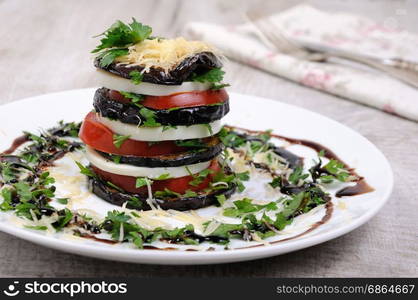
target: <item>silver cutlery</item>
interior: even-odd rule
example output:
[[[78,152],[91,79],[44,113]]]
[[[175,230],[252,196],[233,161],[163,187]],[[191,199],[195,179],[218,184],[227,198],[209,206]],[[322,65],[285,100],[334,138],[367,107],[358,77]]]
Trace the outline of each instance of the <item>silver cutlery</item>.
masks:
[[[418,64],[414,62],[408,61],[398,58],[390,58],[382,59],[354,53],[321,45],[305,42],[296,42],[286,37],[274,23],[270,20],[268,16],[261,16],[253,12],[247,12],[247,16],[250,21],[257,29],[262,36],[276,48],[279,52],[309,61],[324,62],[333,57],[339,58],[363,64],[386,73],[415,87],[418,87]]]

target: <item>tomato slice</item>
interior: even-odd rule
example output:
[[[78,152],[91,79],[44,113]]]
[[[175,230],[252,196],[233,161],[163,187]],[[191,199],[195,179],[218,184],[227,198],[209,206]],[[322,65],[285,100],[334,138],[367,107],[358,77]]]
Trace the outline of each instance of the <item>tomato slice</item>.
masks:
[[[181,107],[186,107],[203,106],[212,104],[221,103],[227,101],[229,97],[227,93],[223,88],[219,90],[213,90],[197,91],[177,93],[165,96],[146,96],[141,102],[143,106],[153,109],[167,109]],[[130,99],[126,98],[116,90],[110,90],[108,95],[110,99],[116,101],[127,104],[132,102]]]
[[[108,153],[120,155],[128,155],[149,157],[154,156],[180,153],[186,151],[186,148],[177,146],[174,141],[163,141],[156,143],[151,143],[129,139],[125,140],[118,149],[113,143],[113,132],[99,121],[95,112],[89,112],[86,117],[80,129],[79,136],[84,143],[97,150]]]
[[[187,190],[191,190],[197,192],[207,188],[215,175],[217,173],[222,170],[218,162],[215,158],[211,163],[208,169],[213,170],[199,185],[195,186],[188,184],[193,180],[193,176],[185,176],[177,178],[168,179],[164,180],[156,180],[151,184],[151,188],[153,192],[160,191],[164,191],[166,188],[177,193],[184,194]],[[127,192],[132,193],[136,193],[140,194],[147,195],[148,191],[146,186],[138,188],[135,187],[136,181],[136,177],[114,174],[100,169],[92,165],[91,167],[98,176],[105,181],[108,181],[121,188]]]

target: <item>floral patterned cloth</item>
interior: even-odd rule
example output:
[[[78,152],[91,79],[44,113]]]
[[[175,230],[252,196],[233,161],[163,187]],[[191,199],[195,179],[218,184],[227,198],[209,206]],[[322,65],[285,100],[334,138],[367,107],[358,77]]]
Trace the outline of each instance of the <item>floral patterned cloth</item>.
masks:
[[[389,113],[418,121],[418,90],[413,87],[383,73],[366,67],[353,64],[319,63],[302,60],[279,53],[263,38],[251,24],[246,24],[235,26],[222,26],[211,24],[194,22],[186,25],[186,34],[192,38],[203,39],[214,45],[230,58],[286,78],[307,86],[383,110]],[[389,23],[382,25],[363,17],[340,13],[326,13],[309,6],[301,5],[270,17],[286,36],[296,40],[318,43],[329,46],[382,58],[399,57],[413,61],[418,59],[418,36],[397,28]]]

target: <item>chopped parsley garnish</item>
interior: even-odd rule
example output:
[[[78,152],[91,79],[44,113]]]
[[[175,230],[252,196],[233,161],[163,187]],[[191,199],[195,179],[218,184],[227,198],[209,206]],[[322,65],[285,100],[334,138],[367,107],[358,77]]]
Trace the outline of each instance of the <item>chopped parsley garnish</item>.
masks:
[[[143,74],[140,72],[136,70],[132,71],[129,74],[131,80],[135,85],[139,85],[142,81],[143,77]]]
[[[207,148],[208,146],[200,139],[191,139],[187,140],[176,140],[175,142],[177,146],[195,148]]]
[[[225,72],[219,68],[214,68],[205,73],[198,75],[194,74],[191,78],[192,81],[204,83],[208,82],[211,83],[217,83],[222,81],[224,76]]]
[[[218,135],[223,143],[226,147],[236,148],[241,146],[245,144],[246,142],[246,140],[242,137],[233,132],[231,132],[224,128],[222,128]]]
[[[211,89],[216,90],[226,87],[231,85],[227,84],[221,83],[223,79],[225,73],[222,69],[218,68],[215,68],[210,70],[205,73],[197,75],[198,74],[193,74],[191,77],[191,81],[199,82],[204,83],[212,83]]]
[[[119,155],[110,155],[111,158],[114,163],[119,164],[121,160],[121,156]]]
[[[288,179],[291,183],[296,185],[300,182],[298,181],[302,181],[305,179],[310,175],[308,174],[303,174],[303,167],[299,166],[298,165],[290,175]]]
[[[117,57],[126,55],[130,52],[129,51],[128,49],[111,49],[101,52],[97,57],[99,60],[100,58],[100,66],[102,67],[106,67],[113,63],[113,62]]]
[[[182,195],[179,193],[173,191],[166,188],[162,191],[156,191],[154,194],[155,197],[164,198],[180,198]]]
[[[209,124],[201,124],[206,127],[208,131],[211,136],[213,135],[213,130],[211,125]]]
[[[68,204],[68,200],[70,199],[67,198],[58,198],[56,199],[58,203],[65,205]]]
[[[120,148],[124,142],[130,138],[130,135],[123,135],[113,134],[113,143],[116,148]]]
[[[157,177],[153,179],[155,180],[165,180],[171,178],[171,175],[168,173],[164,173],[160,175]]]
[[[139,112],[139,113],[145,120],[140,124],[146,127],[157,127],[161,126],[161,124],[155,120],[156,116],[155,110],[154,112],[153,110],[143,107],[142,107]]]
[[[277,210],[277,206],[275,202],[271,202],[267,204],[263,205],[255,204],[252,203],[252,199],[247,198],[243,198],[245,199],[234,201],[233,203],[235,207],[229,207],[225,209],[224,210],[223,214],[224,216],[235,217],[240,217],[248,213],[258,212],[259,211],[264,209],[267,211],[273,210]]]
[[[321,183],[328,184],[333,182],[336,180],[341,182],[345,182],[352,181],[357,179],[357,177],[351,174],[349,170],[347,170],[343,162],[334,159],[330,159],[325,165],[322,165],[322,158],[326,152],[323,150],[321,150],[318,155],[318,160],[315,165],[310,168],[309,172],[311,175],[313,182],[321,181]]]
[[[216,195],[217,203],[218,201],[219,206],[223,206],[226,200],[226,198],[224,194],[219,194],[221,195]]]
[[[48,227],[47,226],[37,225],[33,226],[29,225],[25,225],[24,227],[30,229],[36,230],[40,230],[44,231],[48,229]]]
[[[143,205],[143,204],[137,197],[133,196],[131,196],[129,202],[128,200],[128,205],[131,207],[138,209],[141,209]],[[136,213],[133,212],[134,215],[134,217]],[[135,216],[138,217],[139,217],[139,215]]]
[[[214,171],[210,169],[206,169],[196,174],[191,174],[189,169],[186,167],[190,175],[193,176],[193,180],[189,182],[189,185],[196,186],[200,185],[207,177],[208,175],[213,173]]]
[[[136,180],[135,188],[136,186],[136,188],[140,188],[144,186],[148,186],[147,185],[152,183],[153,182],[149,179],[145,177],[138,177]]]
[[[223,88],[231,86],[229,85],[231,84],[219,83],[213,83],[210,89],[213,90],[219,90]]]
[[[177,126],[173,125],[163,125],[162,131],[164,132],[165,131],[172,129],[177,129]]]
[[[120,192],[125,192],[122,188],[113,183],[109,181],[106,181],[106,185]]]
[[[136,104],[139,103],[144,100],[145,96],[143,95],[132,93],[120,91],[119,93],[125,97],[126,98],[130,99],[132,103]]]
[[[75,161],[75,162],[79,168],[80,169],[80,173],[89,177],[96,177],[96,174],[88,167],[83,166],[80,162]]]

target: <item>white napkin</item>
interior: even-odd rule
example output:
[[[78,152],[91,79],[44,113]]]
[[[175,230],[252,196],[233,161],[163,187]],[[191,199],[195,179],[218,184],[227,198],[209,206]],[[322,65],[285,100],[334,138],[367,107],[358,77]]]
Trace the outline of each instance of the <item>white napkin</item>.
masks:
[[[365,68],[329,63],[318,63],[301,60],[294,57],[279,53],[261,37],[256,29],[250,23],[236,26],[223,26],[205,23],[194,22],[186,25],[186,34],[192,38],[205,40],[221,50],[227,57],[286,78],[307,86],[383,110],[389,113],[402,116],[418,122],[418,90],[404,83],[381,72]],[[301,5],[271,16],[271,20],[278,26],[285,35],[294,39],[319,44],[383,58],[396,57],[407,59],[413,61],[418,59],[418,35],[413,34],[395,27],[391,23],[382,25],[363,17],[341,13],[327,13],[305,5]]]

